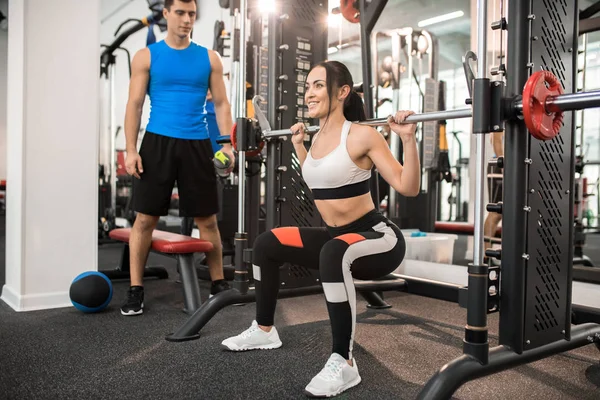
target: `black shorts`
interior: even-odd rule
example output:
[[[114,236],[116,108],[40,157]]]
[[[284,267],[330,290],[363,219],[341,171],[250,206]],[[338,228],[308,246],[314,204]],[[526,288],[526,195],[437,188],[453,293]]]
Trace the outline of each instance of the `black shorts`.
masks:
[[[503,196],[503,170],[495,165],[493,164],[489,164],[487,174],[488,179],[489,201],[491,203],[497,203],[502,202]]]
[[[198,140],[179,139],[153,133],[146,131],[139,152],[142,160],[143,172],[140,179],[133,178],[133,209],[137,212],[154,216],[163,216],[167,214],[170,207],[172,194],[175,183],[177,183],[179,198],[179,215],[185,217],[204,217],[216,214],[218,210],[217,178],[213,162],[213,153],[210,139]]]

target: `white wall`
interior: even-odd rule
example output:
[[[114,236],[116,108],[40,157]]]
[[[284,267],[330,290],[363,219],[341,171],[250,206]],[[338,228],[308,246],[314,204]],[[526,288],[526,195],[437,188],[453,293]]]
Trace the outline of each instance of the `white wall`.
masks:
[[[101,17],[100,44],[111,44],[114,40],[114,34],[119,25],[128,18],[135,18],[139,19],[150,14],[146,0],[102,0]],[[214,38],[213,30],[216,19],[224,21],[227,30],[231,31],[231,18],[228,10],[222,9],[216,1],[197,0],[199,18],[195,23],[192,40],[212,50]],[[115,78],[115,109],[116,125],[123,127],[126,106],[128,95],[129,75],[126,52],[116,51],[117,58]],[[137,51],[145,47],[148,29],[144,29],[132,35],[121,46],[128,49],[132,58]],[[142,118],[141,128],[144,129],[147,123],[149,114],[149,102],[146,101]],[[122,127],[117,140],[117,149],[125,149],[125,139]],[[154,30],[157,41],[164,39],[166,32],[160,32],[159,28],[155,26]],[[231,58],[227,57],[223,59],[225,73],[230,71]],[[230,49],[225,53],[230,55]],[[229,84],[226,80],[227,89]],[[132,25],[127,24],[125,28]]]
[[[2,300],[18,311],[70,306],[68,293],[71,282],[81,272],[97,269],[97,218],[98,190],[97,181],[98,111],[97,102],[98,94],[99,20],[100,0],[10,0],[7,82],[7,181],[6,254],[6,283],[2,290]]]
[[[7,99],[6,95],[7,89],[7,63],[8,41],[8,32],[0,29],[0,179],[6,179],[6,173],[6,115]],[[0,11],[6,16],[8,16],[8,0],[0,0]]]

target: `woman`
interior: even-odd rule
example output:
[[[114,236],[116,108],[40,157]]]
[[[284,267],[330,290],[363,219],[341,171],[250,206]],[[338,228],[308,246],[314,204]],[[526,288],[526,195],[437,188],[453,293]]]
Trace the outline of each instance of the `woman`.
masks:
[[[313,193],[316,205],[327,227],[288,227],[276,228],[259,236],[253,245],[253,275],[255,280],[257,316],[251,327],[237,336],[226,339],[222,344],[229,350],[275,349],[282,345],[273,321],[279,285],[279,268],[285,261],[311,268],[318,268],[330,317],[333,337],[333,351],[325,366],[306,387],[305,392],[311,396],[334,396],[360,383],[361,379],[352,353],[356,315],[356,296],[353,279],[372,280],[389,274],[399,266],[405,254],[405,242],[400,230],[375,209],[370,192],[369,183],[373,164],[389,185],[404,196],[417,196],[420,183],[420,167],[415,137],[415,124],[401,124],[413,112],[401,111],[388,119],[389,127],[402,139],[404,154],[404,167],[393,157],[384,138],[373,128],[348,122],[366,119],[361,97],[354,91],[352,77],[345,65],[335,61],[328,61],[316,65],[308,75],[305,87],[305,103],[310,117],[320,119],[320,129],[307,153],[304,143],[305,127],[301,122],[291,127],[292,141],[302,167],[303,178]]]

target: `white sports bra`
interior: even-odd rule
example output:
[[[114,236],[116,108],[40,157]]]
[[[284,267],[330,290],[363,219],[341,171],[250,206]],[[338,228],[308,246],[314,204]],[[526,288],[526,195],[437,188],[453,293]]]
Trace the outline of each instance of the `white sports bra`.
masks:
[[[332,151],[324,157],[318,159],[314,159],[310,150],[309,150],[302,168],[303,178],[313,193],[315,199],[337,199],[355,197],[369,192],[370,188],[369,184],[369,180],[371,176],[371,170],[366,170],[357,166],[351,158],[347,149],[347,139],[352,123],[349,121],[345,121],[343,126],[339,145]],[[313,144],[318,136],[317,134],[313,140]]]

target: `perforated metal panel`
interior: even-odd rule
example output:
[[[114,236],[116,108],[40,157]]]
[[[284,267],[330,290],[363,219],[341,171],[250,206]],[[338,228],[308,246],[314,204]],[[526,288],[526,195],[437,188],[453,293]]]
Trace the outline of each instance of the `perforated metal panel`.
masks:
[[[570,273],[572,266],[572,253],[573,195],[571,190],[573,183],[573,134],[572,113],[566,113],[560,134],[551,141],[530,140],[530,156],[528,204],[531,208],[528,218],[527,244],[526,281],[524,349],[531,349],[563,338],[569,333]],[[577,38],[574,33],[574,19],[577,14],[576,2],[564,0],[534,0],[533,4],[532,37],[531,55],[534,70],[548,70],[558,77],[566,93],[572,93],[575,76],[573,65]]]
[[[311,126],[319,122],[307,120],[307,109],[304,103],[304,88],[305,80],[310,68],[327,57],[327,28],[328,2],[320,0],[282,0],[281,5],[282,14],[289,17],[280,21],[280,44],[289,46],[280,52],[279,71],[263,70],[265,74],[279,77],[277,92],[280,97],[278,107],[282,105],[287,107],[279,111],[272,129],[286,129],[300,120]],[[281,142],[274,153],[278,160],[279,172],[267,179],[277,179],[277,198],[276,205],[278,213],[278,226],[322,226],[322,222],[313,200],[312,195],[302,177],[299,161],[289,139]],[[288,288],[314,285],[318,279],[318,271],[292,264],[285,264],[280,273],[282,287]]]
[[[429,169],[436,168],[439,149],[439,121],[429,121],[423,123],[423,137],[422,141],[423,153],[423,159],[422,164],[424,168]],[[428,77],[425,81],[425,91],[423,112],[431,112],[439,110],[439,82]]]

